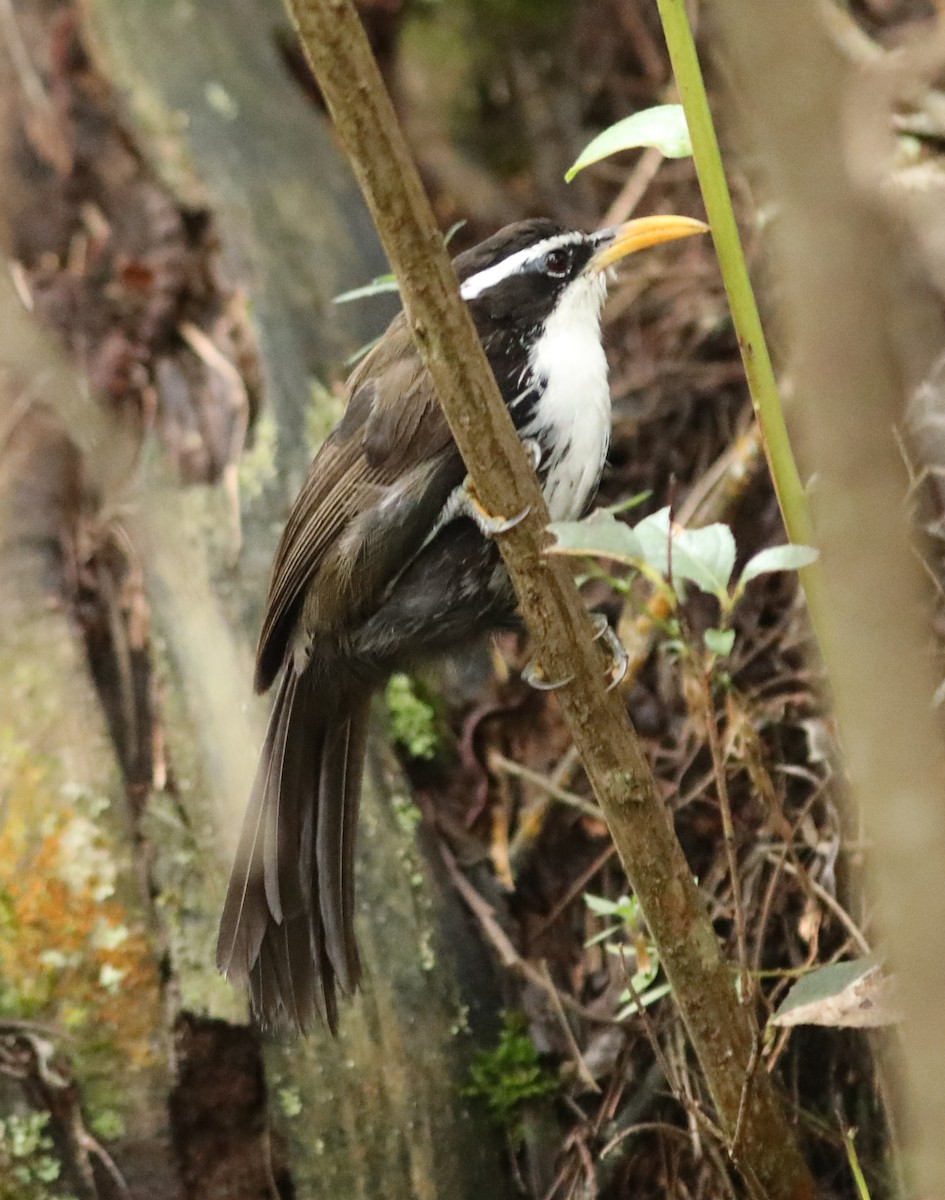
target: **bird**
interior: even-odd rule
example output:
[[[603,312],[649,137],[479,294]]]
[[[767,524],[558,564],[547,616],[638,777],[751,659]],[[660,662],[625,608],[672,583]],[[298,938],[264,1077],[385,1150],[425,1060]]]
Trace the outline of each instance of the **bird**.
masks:
[[[234,984],[247,986],[258,1023],[305,1032],[320,1021],[337,1033],[339,994],[350,997],[359,985],[361,970],[354,929],[354,871],[356,830],[371,698],[392,674],[457,649],[486,633],[516,626],[516,601],[494,537],[511,523],[487,514],[478,503],[403,311],[349,377],[347,408],[311,463],[277,548],[257,651],[254,684],[258,694],[277,687],[220,920],[216,965]],[[511,224],[453,260],[459,286],[517,432],[530,451],[552,520],[576,519],[589,508],[603,473],[611,431],[611,400],[599,318],[616,262],[641,248],[705,231],[706,225],[689,217],[642,217],[591,234],[539,217]]]

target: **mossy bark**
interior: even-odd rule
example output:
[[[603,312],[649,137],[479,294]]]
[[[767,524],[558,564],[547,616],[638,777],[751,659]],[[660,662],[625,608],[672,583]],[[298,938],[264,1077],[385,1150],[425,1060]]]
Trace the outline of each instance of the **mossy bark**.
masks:
[[[144,572],[166,778],[135,800],[138,837],[147,842],[149,885],[166,950],[168,1011],[175,1020],[176,1060],[204,1075],[218,1064],[203,1054],[220,1021],[244,1022],[245,1002],[216,976],[212,945],[226,871],[265,722],[265,702],[251,701],[253,644],[278,529],[310,458],[313,382],[337,375],[345,357],[384,326],[383,307],[334,309],[332,295],[384,270],[384,260],[354,185],[323,120],[285,73],[271,35],[284,19],[275,0],[216,0],[156,6],[144,0],[95,0],[86,7],[97,66],[126,96],[131,121],[177,197],[213,213],[230,277],[247,295],[262,356],[269,441],[257,438],[254,477],[243,476],[241,554],[232,562],[232,513],[223,490],[180,488],[149,443],[134,470],[120,470],[122,518]],[[364,790],[359,877],[363,992],[343,1015],[341,1038],[264,1039],[266,1111],[257,1131],[225,1120],[230,1108],[226,1086],[210,1096],[210,1107],[195,1125],[180,1076],[171,1115],[184,1179],[203,1196],[260,1194],[260,1188],[309,1196],[455,1197],[504,1194],[499,1139],[482,1128],[459,1093],[465,1078],[464,1010],[475,997],[461,996],[453,961],[457,939],[442,936],[440,905],[394,797],[398,786],[377,746]],[[34,641],[15,652],[43,677],[36,694],[65,709],[74,695],[82,714],[103,730],[75,638],[69,672],[44,663]],[[222,1152],[250,1151],[244,1171],[206,1160],[187,1132],[219,1117]],[[101,424],[92,404],[59,404],[59,417],[76,446],[89,449],[84,423]],[[53,754],[90,740],[65,719],[49,728]],[[107,467],[110,432],[99,429],[85,468],[94,476]],[[103,477],[98,490],[106,503],[116,497]]]

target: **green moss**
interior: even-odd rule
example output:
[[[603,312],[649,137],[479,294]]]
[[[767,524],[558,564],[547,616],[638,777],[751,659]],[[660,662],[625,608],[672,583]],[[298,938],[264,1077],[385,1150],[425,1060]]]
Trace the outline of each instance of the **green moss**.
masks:
[[[513,1138],[520,1140],[522,1133],[522,1119],[525,1107],[531,1102],[556,1092],[559,1086],[558,1078],[541,1064],[537,1051],[528,1033],[525,1017],[521,1013],[508,1011],[503,1014],[503,1028],[497,1045],[494,1049],[477,1052],[470,1070],[470,1080],[462,1094],[484,1100],[494,1120],[507,1129]]]
[[[411,759],[432,760],[439,752],[441,741],[437,727],[437,712],[430,699],[422,695],[415,681],[402,673],[392,676],[387,686],[386,696],[391,738]]]

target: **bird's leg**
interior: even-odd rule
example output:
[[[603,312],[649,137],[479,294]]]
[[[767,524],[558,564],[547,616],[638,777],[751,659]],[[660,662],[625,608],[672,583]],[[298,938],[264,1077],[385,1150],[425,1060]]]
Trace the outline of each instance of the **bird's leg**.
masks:
[[[612,656],[613,660],[609,673],[610,679],[607,689],[609,691],[616,687],[625,677],[629,668],[629,656],[616,634],[609,624],[605,615],[601,613],[594,613],[591,617],[594,628],[594,640],[603,639]],[[550,681],[545,678],[540,665],[533,660],[527,663],[521,673],[522,679],[535,690],[544,691],[553,691],[561,688],[573,680],[573,675],[558,681]]]
[[[491,538],[509,531],[523,521],[531,511],[531,506],[527,505],[516,515],[510,518],[493,515],[487,512],[475,494],[471,480],[467,477],[455,495],[453,502],[456,506],[451,515],[470,517],[485,536]],[[533,461],[533,467],[536,471],[541,459],[541,449],[537,439],[524,439],[523,446]]]

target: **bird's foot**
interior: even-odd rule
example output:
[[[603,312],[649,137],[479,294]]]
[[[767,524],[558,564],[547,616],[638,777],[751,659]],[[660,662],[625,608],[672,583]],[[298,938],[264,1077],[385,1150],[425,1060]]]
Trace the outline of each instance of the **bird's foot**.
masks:
[[[472,519],[484,536],[492,538],[507,532],[522,522],[531,513],[531,505],[526,505],[519,513],[512,517],[490,514],[483,506],[476,495],[471,480],[467,477],[456,494],[454,515],[465,515]],[[542,451],[537,439],[529,438],[523,440],[523,447],[531,459],[533,467],[536,471],[542,459]]]
[[[526,684],[535,690],[549,692],[562,688],[573,680],[573,675],[557,681],[547,679],[538,661],[533,660],[526,663],[521,672],[521,677]]]
[[[492,538],[507,532],[522,522],[530,514],[531,506],[527,505],[517,514],[510,518],[489,513],[483,506],[474,492],[471,481],[467,478],[462,485],[455,515],[469,516],[486,538]]]
[[[611,691],[620,684],[626,676],[629,668],[630,657],[614,631],[610,626],[605,615],[600,613],[591,614],[594,640],[603,640],[612,657],[612,663],[608,672],[610,679],[606,690]],[[540,664],[533,660],[526,664],[521,673],[522,679],[533,689],[541,691],[552,691],[560,689],[572,681],[573,675],[561,680],[553,681],[546,678]]]
[[[520,524],[531,512],[531,505],[527,505],[515,516],[507,518],[490,514],[473,498],[471,502],[474,509],[470,514],[480,530],[486,537],[494,537],[505,533]]]
[[[612,690],[620,684],[626,676],[630,666],[630,656],[603,613],[593,613],[591,617],[594,628],[594,640],[602,640],[612,656],[612,661],[609,671],[610,681],[607,687],[608,691]]]

